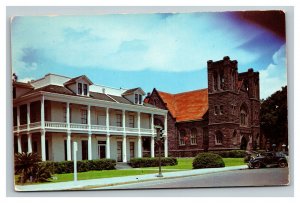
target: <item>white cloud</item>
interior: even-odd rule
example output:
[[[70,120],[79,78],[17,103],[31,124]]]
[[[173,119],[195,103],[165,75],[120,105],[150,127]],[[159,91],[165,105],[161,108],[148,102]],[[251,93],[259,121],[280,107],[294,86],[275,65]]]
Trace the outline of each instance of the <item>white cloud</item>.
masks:
[[[233,59],[238,60],[240,65],[256,60],[260,54],[237,49],[237,47],[260,33],[255,29],[246,33],[240,28],[228,19],[211,15],[179,14],[177,15],[170,15],[166,18],[159,15],[119,15],[58,17],[22,17],[14,18],[12,34],[13,44],[12,42],[13,65],[14,69],[35,70],[39,65],[39,57],[43,57],[43,62],[47,67],[46,60],[54,61],[58,64],[78,68],[92,67],[97,68],[108,68],[116,70],[142,70],[149,69],[163,71],[190,71],[205,68],[207,60],[220,60],[227,54]],[[27,48],[37,50],[36,55],[26,57],[23,50]],[[127,49],[123,49],[125,41]]]
[[[275,92],[281,89],[281,87],[287,85],[287,81],[286,60],[286,46],[284,45],[280,47],[280,49],[276,52],[275,52],[272,58],[273,58],[273,63],[269,64],[267,68],[261,71],[260,72],[260,96],[263,100],[269,96]]]

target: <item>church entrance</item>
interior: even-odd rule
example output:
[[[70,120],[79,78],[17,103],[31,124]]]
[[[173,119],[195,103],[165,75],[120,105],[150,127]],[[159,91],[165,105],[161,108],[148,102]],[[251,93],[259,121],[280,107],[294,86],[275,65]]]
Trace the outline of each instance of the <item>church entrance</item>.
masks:
[[[241,144],[240,149],[242,150],[246,150],[247,148],[248,142],[246,138],[245,137],[244,135],[241,140]]]

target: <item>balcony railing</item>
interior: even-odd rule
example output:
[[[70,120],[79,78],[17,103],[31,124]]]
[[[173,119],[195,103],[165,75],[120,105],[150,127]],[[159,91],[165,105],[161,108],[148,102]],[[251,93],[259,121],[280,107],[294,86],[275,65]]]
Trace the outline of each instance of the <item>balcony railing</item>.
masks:
[[[45,121],[45,128],[48,129],[53,129],[66,130],[69,128],[68,127],[67,123],[63,122],[59,122]],[[88,124],[70,123],[70,130],[82,130],[87,131],[90,129],[89,128]],[[91,130],[94,131],[107,131],[107,127],[104,125],[91,125]],[[119,126],[109,126],[109,131],[114,132],[124,132],[124,128]],[[139,128],[125,127],[125,132],[130,133],[138,134],[139,132]],[[30,123],[29,127],[31,128],[29,129],[36,129],[41,128],[41,122],[37,122],[33,123]],[[152,134],[152,129],[142,128],[140,128],[140,133],[145,134]],[[19,131],[27,130],[28,124],[24,124],[19,126]],[[15,133],[18,129],[18,127],[14,126]]]

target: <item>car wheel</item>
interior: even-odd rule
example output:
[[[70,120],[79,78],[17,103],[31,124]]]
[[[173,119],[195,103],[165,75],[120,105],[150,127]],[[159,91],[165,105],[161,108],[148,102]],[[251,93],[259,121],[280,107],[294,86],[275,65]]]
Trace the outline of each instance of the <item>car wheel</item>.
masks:
[[[261,165],[260,162],[257,162],[253,164],[253,168],[258,169],[262,166]]]
[[[282,161],[280,162],[279,163],[279,167],[283,168],[287,166],[288,165],[284,162]]]

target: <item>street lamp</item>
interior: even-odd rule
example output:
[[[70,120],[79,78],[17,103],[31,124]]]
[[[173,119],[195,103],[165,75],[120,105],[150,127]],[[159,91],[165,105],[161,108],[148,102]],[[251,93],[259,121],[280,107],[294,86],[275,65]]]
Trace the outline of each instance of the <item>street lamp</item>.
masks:
[[[159,157],[159,172],[157,176],[158,177],[163,177],[161,170],[161,147],[163,136],[163,131],[161,126],[154,126],[154,127],[156,130],[156,138],[155,136],[156,140],[157,144],[158,144],[159,154],[158,159]]]

